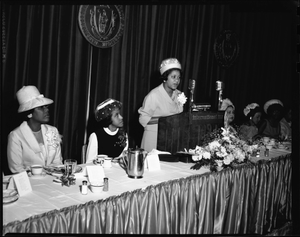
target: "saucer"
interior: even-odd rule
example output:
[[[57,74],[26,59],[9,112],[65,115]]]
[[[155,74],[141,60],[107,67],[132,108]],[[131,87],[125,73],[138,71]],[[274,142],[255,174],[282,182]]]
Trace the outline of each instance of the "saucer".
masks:
[[[30,178],[37,179],[41,179],[46,177],[46,173],[45,172],[41,172],[43,173],[38,175],[33,175],[32,172]]]

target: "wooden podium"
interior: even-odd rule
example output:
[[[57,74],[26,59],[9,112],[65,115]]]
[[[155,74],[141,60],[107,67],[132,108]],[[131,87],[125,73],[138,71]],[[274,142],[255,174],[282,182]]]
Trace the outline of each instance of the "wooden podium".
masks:
[[[184,151],[184,148],[189,149],[194,149],[197,145],[201,146],[203,141],[203,136],[208,133],[212,132],[215,128],[219,128],[223,126],[224,111],[213,112],[213,111],[201,111],[197,112],[182,112],[182,113],[165,117],[160,117],[158,121],[158,130],[157,149],[163,151],[167,151],[173,154],[179,151]]]

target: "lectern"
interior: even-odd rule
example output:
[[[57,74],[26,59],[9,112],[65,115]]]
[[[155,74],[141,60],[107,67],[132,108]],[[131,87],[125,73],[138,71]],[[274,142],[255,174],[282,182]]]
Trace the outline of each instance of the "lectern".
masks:
[[[165,117],[160,117],[158,121],[158,130],[157,149],[163,151],[167,151],[173,154],[179,151],[184,151],[184,148],[189,149],[194,149],[197,145],[201,146],[203,141],[203,136],[208,133],[212,132],[214,129],[222,127],[223,123],[224,111],[212,112],[214,111],[200,111],[196,112],[182,112],[182,113]]]

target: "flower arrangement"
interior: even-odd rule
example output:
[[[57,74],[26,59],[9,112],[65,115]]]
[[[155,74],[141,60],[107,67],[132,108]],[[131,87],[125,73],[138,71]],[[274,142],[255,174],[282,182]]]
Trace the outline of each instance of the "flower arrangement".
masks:
[[[49,146],[53,146],[55,148],[61,143],[62,139],[61,140],[61,135],[57,132],[58,131],[54,129],[50,129],[46,132],[45,136],[46,135],[48,143]]]
[[[192,159],[197,163],[190,168],[199,170],[202,166],[208,166],[211,171],[217,171],[227,167],[232,167],[237,164],[246,163],[253,152],[258,148],[258,144],[249,144],[249,142],[244,141],[240,139],[236,133],[231,132],[227,129],[221,128],[207,135],[204,140],[202,147],[198,146],[194,149],[190,149],[189,152],[193,154]]]
[[[186,103],[187,99],[187,98],[184,93],[185,92],[182,92],[178,94],[177,99],[179,105],[182,106]]]

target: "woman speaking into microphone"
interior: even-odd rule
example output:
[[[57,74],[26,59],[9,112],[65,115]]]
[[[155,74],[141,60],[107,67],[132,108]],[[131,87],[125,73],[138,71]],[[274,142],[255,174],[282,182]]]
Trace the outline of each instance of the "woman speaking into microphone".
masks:
[[[149,152],[150,152],[157,147],[158,119],[159,117],[168,116],[176,114],[183,112],[183,106],[186,101],[185,95],[180,91],[177,88],[180,83],[182,74],[180,62],[175,58],[169,58],[162,61],[159,68],[161,76],[162,82],[160,85],[153,89],[148,93],[144,99],[142,106],[138,109],[139,115],[139,120],[140,124],[144,127],[144,131],[141,144],[141,148]]]

